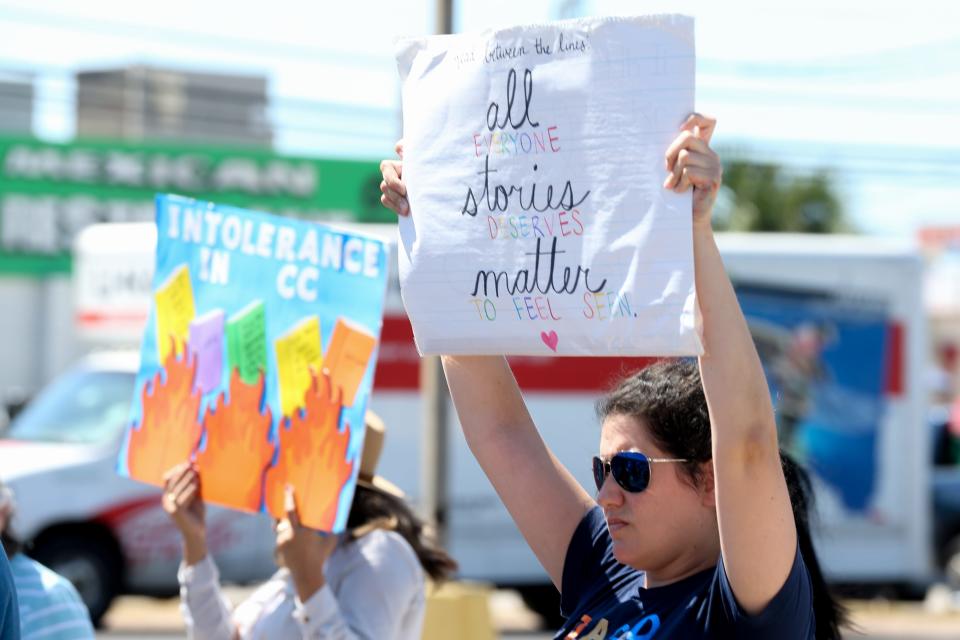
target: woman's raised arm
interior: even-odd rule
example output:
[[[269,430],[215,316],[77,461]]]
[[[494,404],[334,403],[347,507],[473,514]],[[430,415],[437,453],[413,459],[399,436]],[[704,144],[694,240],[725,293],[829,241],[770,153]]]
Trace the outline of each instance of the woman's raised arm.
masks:
[[[748,613],[760,612],[782,587],[790,571],[797,549],[797,537],[790,501],[780,462],[776,428],[770,396],[760,360],[714,239],[711,224],[711,213],[721,179],[720,159],[708,146],[716,121],[694,113],[683,126],[683,131],[667,152],[667,169],[670,173],[664,186],[681,192],[693,186],[693,237],[696,289],[703,322],[705,353],[698,359],[711,423],[716,502],[724,566],[738,602]]]
[[[512,372],[505,358],[484,356],[466,357],[445,356],[443,362],[448,384],[467,443],[523,535],[559,590],[561,583],[564,559],[573,534],[584,515],[595,503],[567,469],[557,460],[542,439],[530,416]]]

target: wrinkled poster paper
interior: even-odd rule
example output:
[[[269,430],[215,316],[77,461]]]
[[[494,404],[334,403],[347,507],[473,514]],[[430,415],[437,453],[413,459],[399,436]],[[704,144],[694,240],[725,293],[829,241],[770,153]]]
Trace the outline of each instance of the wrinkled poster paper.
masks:
[[[399,268],[404,301],[421,354],[610,355],[694,355],[701,351],[696,322],[691,231],[691,198],[664,189],[664,153],[693,109],[695,56],[692,18],[672,16],[588,19],[469,35],[438,36],[400,42],[397,57],[403,84],[404,176],[413,215],[400,222]]]

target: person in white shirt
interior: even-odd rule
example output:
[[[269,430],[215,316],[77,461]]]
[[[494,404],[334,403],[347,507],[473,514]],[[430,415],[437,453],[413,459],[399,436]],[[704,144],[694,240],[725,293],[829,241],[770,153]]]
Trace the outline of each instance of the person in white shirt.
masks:
[[[346,530],[342,535],[321,534],[300,525],[292,489],[286,495],[287,516],[276,524],[276,555],[280,569],[234,610],[221,592],[218,571],[206,548],[203,504],[199,474],[189,462],[172,468],[165,478],[163,506],[183,536],[184,558],[179,571],[181,606],[189,638],[221,640],[268,638],[413,640],[420,638],[425,605],[425,574],[439,582],[457,570],[455,561],[426,537],[422,522],[413,514],[399,489],[374,473],[385,433],[383,422],[372,412],[366,413],[366,431],[356,489]]]

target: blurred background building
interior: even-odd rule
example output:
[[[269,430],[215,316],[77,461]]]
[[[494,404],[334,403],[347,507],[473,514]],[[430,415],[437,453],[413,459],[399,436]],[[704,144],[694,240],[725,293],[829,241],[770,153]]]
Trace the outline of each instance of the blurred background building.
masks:
[[[374,160],[277,154],[273,149],[275,135],[268,78],[262,74],[209,72],[199,69],[185,71],[146,64],[79,71],[61,79],[64,87],[74,87],[75,137],[62,142],[34,138],[35,91],[49,76],[21,72],[0,74],[0,297],[19,313],[0,316],[0,335],[18,337],[0,346],[6,365],[0,372],[0,398],[11,403],[32,395],[85,349],[77,330],[83,319],[75,317],[71,273],[73,243],[81,229],[98,222],[128,222],[152,220],[154,193],[171,192],[288,215],[333,220],[375,221],[389,219],[378,200],[379,165]]]
[[[167,69],[141,65],[123,68],[80,72],[76,78],[76,133],[78,138],[98,138],[138,140],[198,141],[270,148],[273,141],[273,130],[268,118],[267,78],[259,75],[229,75]]]
[[[4,71],[0,70],[0,133],[14,133],[27,134],[32,133],[34,102],[34,95],[33,78],[31,74]]]

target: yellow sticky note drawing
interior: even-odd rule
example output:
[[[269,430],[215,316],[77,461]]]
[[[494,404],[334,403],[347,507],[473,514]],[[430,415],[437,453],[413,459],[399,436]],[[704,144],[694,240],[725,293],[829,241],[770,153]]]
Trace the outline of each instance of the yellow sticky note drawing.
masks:
[[[161,363],[165,363],[173,348],[177,357],[183,353],[184,346],[189,334],[189,325],[196,315],[192,285],[188,266],[184,264],[175,269],[171,275],[155,292],[157,343]]]
[[[286,333],[274,341],[275,346],[282,415],[289,417],[304,405],[304,397],[312,382],[311,369],[319,375],[322,363],[321,331],[318,316],[311,316],[298,323]]]

